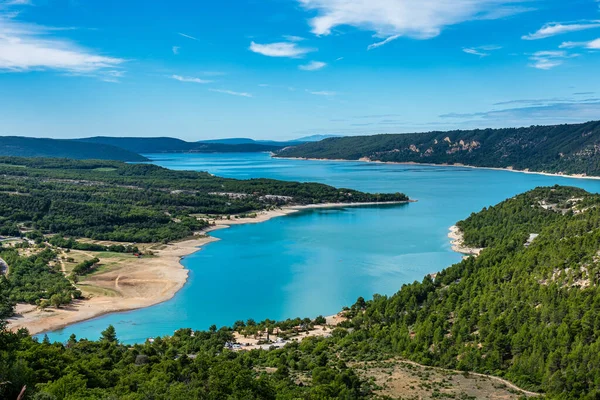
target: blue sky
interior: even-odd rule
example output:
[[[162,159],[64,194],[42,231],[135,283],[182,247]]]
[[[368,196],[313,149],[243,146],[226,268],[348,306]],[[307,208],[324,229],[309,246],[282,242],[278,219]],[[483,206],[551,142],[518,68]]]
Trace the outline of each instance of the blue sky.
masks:
[[[99,135],[120,136],[170,136],[190,140],[227,137],[251,137],[261,139],[288,139],[315,134],[349,135],[578,122],[600,118],[600,2],[593,0],[236,0],[218,2],[183,0],[157,1],[121,0],[0,0],[0,135],[67,138]]]

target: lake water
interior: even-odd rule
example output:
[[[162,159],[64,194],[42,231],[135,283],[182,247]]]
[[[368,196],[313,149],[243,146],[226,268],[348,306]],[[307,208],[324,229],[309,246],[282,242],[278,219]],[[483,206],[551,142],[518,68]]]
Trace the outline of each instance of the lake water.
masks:
[[[313,181],[370,192],[403,192],[419,202],[396,206],[308,210],[262,223],[237,226],[210,234],[223,240],[211,244],[183,260],[183,265],[190,270],[188,283],[172,300],[149,308],[99,317],[48,334],[51,340],[66,341],[72,332],[79,338],[96,339],[109,324],[114,325],[120,340],[128,343],[143,342],[146,338],[171,334],[179,328],[207,329],[210,325],[227,326],[240,319],[280,319],[333,314],[362,296],[368,299],[375,293],[392,295],[405,283],[421,280],[426,274],[438,271],[460,260],[461,256],[452,251],[447,236],[449,227],[473,212],[535,187],[558,184],[577,186],[593,192],[600,192],[600,180],[586,180],[470,168],[272,159],[266,154],[216,154],[212,155],[161,154],[148,156],[158,165],[173,169],[207,171],[219,176],[246,179],[259,177],[300,181]]]

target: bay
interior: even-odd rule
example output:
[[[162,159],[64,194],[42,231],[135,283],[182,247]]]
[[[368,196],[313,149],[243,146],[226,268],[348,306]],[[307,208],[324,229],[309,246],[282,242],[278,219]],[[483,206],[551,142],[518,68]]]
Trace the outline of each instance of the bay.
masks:
[[[600,193],[600,181],[461,167],[273,159],[267,154],[155,154],[147,155],[156,164],[170,169],[206,171],[219,176],[241,179],[262,178],[318,182],[370,192],[403,192],[419,202],[395,206],[368,207],[307,210],[258,224],[241,225],[210,233],[220,240],[185,258],[182,263],[190,271],[188,282],[170,301],[144,309],[112,314],[75,324],[48,334],[51,340],[66,341],[72,332],[79,338],[97,339],[101,331],[111,324],[115,326],[119,339],[126,343],[142,342],[150,337],[170,335],[178,328],[207,329],[210,325],[227,326],[240,319],[279,319],[333,314],[362,296],[367,299],[376,293],[390,295],[399,290],[401,286],[460,261],[461,256],[451,250],[447,236],[449,227],[472,213],[532,188],[557,184],[575,186]]]

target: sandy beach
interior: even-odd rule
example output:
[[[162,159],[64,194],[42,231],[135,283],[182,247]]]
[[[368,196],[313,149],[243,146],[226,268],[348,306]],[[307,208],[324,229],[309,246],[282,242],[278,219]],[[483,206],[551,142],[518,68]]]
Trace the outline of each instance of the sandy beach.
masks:
[[[452,250],[459,253],[467,255],[473,255],[478,256],[484,248],[474,248],[465,246],[464,241],[464,236],[461,230],[455,225],[449,228],[448,236],[451,240]]]
[[[101,264],[106,264],[106,268],[81,280],[76,286],[84,293],[85,299],[75,301],[71,304],[57,309],[52,307],[42,310],[27,304],[17,304],[16,315],[9,320],[9,329],[14,330],[26,327],[32,335],[55,330],[109,313],[131,310],[147,307],[169,300],[185,285],[189,273],[181,264],[182,258],[198,251],[204,246],[219,239],[206,235],[211,231],[227,228],[233,225],[259,223],[306,209],[317,208],[355,207],[377,205],[401,204],[407,202],[381,202],[379,203],[332,203],[301,206],[290,206],[268,211],[258,211],[255,218],[237,218],[214,220],[212,226],[192,239],[166,244],[152,244],[140,245],[146,251],[150,251],[154,255],[138,258],[125,253],[117,259],[101,259]],[[81,252],[82,257],[91,258],[96,255],[89,252]],[[74,251],[70,255],[78,253]]]

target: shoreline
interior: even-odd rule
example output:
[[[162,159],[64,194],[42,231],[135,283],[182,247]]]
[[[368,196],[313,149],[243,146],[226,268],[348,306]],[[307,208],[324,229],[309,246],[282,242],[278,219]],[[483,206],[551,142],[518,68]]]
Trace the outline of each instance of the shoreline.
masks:
[[[511,172],[546,176],[553,177],[558,177],[578,179],[600,180],[600,176],[590,176],[582,174],[575,174],[553,173],[545,172],[541,171],[519,170],[508,167],[504,168],[498,167],[487,167],[475,166],[457,163],[453,164],[448,164],[444,163],[440,164],[430,163],[408,162],[402,162],[384,161],[372,160],[366,157],[355,160],[338,159],[316,158],[294,157],[277,157],[272,155],[272,157],[282,159],[294,160],[317,161],[351,162],[360,162],[380,164],[405,165],[414,165],[418,166],[422,165],[426,166],[449,167],[463,168],[480,169]]]
[[[118,268],[92,275],[81,280],[77,286],[93,285],[94,289],[105,290],[104,294],[97,295],[82,287],[88,298],[81,300],[75,300],[70,304],[59,309],[49,308],[41,311],[35,306],[19,303],[15,309],[15,315],[8,319],[8,329],[15,331],[25,327],[32,336],[63,329],[71,325],[114,313],[136,310],[156,305],[172,299],[187,283],[189,270],[185,268],[181,262],[186,257],[200,251],[207,245],[220,239],[207,235],[213,231],[229,228],[235,225],[259,223],[305,210],[331,208],[407,204],[416,200],[406,201],[351,203],[330,203],[288,206],[273,210],[258,210],[256,218],[224,219],[211,221],[215,224],[198,233],[200,236],[164,245],[156,244],[148,244],[150,251],[157,253],[157,257],[143,258],[141,263],[132,258]],[[160,246],[159,250],[151,249]]]
[[[451,240],[451,247],[453,251],[467,256],[477,256],[485,249],[481,248],[476,248],[465,246],[464,241],[464,235],[458,226],[454,225],[449,228],[448,238],[452,239]]]

